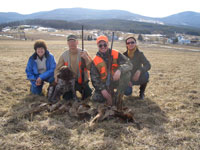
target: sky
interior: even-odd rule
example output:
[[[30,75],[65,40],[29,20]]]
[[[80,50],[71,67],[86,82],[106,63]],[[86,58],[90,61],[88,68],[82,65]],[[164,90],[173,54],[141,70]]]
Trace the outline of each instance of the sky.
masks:
[[[16,12],[22,14],[29,14],[41,11],[47,11],[56,9],[61,8],[72,8],[77,7],[94,9],[103,10],[111,10],[115,9],[120,10],[124,10],[137,14],[150,17],[164,17],[185,11],[190,11],[199,12],[200,14],[200,4],[199,0],[164,0],[166,1],[160,0],[107,0],[2,0],[0,6],[0,12]]]

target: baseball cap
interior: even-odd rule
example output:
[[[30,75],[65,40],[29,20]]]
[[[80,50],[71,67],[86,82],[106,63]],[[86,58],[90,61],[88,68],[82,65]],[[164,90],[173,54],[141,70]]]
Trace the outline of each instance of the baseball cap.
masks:
[[[70,35],[67,37],[67,41],[72,40],[76,40],[78,38],[74,35]]]
[[[97,44],[101,41],[106,41],[104,42],[108,43],[108,38],[105,36],[99,36],[96,41],[97,43]]]

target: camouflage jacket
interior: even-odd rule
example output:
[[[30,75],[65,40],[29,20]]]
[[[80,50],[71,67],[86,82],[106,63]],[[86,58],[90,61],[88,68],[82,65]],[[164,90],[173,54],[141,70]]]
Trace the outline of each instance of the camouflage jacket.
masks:
[[[91,65],[90,73],[92,84],[95,89],[96,90],[100,91],[104,89],[106,89],[106,83],[102,82],[100,75],[100,74],[93,61]],[[121,75],[125,74],[127,72],[132,70],[132,65],[129,59],[125,56],[119,52],[119,54],[117,62],[119,66],[118,68],[121,72]],[[104,54],[100,52],[96,52],[98,53],[96,55],[101,57],[105,62],[108,68],[108,55],[109,55],[108,51]],[[110,52],[110,49],[109,50]]]

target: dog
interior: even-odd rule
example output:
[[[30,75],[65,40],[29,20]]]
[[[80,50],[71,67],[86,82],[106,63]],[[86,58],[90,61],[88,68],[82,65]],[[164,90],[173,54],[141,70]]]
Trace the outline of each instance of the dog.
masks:
[[[53,83],[55,84],[50,84],[49,88],[48,89],[48,95],[47,93],[48,101],[51,103],[55,103],[59,101],[61,96],[62,95],[66,92],[72,91],[73,95],[73,100],[79,101],[79,100],[76,94],[75,87],[75,75],[71,70],[70,68],[66,66],[62,66],[60,70],[58,75],[57,76],[58,79],[57,84]]]

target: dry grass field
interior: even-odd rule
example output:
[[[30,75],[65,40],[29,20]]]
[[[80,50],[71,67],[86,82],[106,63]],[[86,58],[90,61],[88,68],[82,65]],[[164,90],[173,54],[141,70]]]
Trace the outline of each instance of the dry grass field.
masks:
[[[29,90],[30,83],[26,80],[25,69],[29,56],[34,52],[33,47],[34,41],[0,40],[0,149],[3,150],[90,150],[200,150],[200,52],[192,50],[200,50],[199,48],[183,46],[143,44],[139,44],[139,47],[150,61],[152,65],[150,73],[150,81],[147,88],[145,100],[138,100],[138,86],[134,87],[132,96],[124,97],[124,104],[133,110],[135,118],[141,124],[142,129],[138,130],[133,123],[123,123],[116,120],[107,120],[97,123],[94,127],[89,127],[88,121],[81,121],[71,117],[66,113],[59,115],[52,115],[46,111],[34,115],[31,121],[30,117],[19,115],[28,110],[30,104],[36,102],[47,102],[46,96],[38,96],[30,95]],[[47,40],[48,49],[53,53],[57,62],[59,57],[67,47],[67,42],[64,40]],[[85,42],[85,47],[93,57],[97,49],[96,44],[93,40],[92,42]],[[119,51],[123,52],[125,46],[123,42],[114,42],[114,49],[118,49]]]

